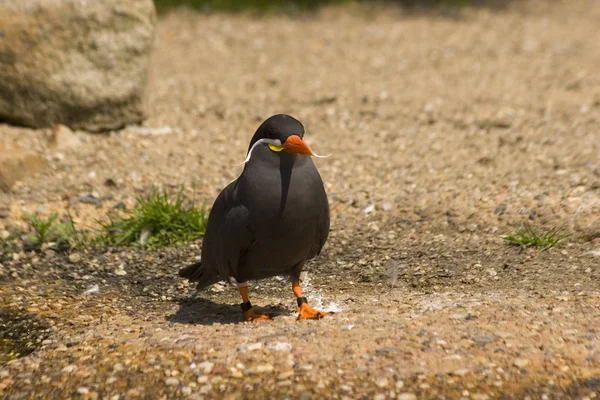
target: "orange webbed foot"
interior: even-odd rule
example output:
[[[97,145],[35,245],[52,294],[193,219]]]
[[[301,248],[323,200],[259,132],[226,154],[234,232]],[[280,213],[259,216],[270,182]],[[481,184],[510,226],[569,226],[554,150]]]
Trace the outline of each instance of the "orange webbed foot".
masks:
[[[302,303],[298,308],[298,320],[316,320],[321,319],[329,315],[329,312],[319,311],[312,308],[306,303]]]
[[[265,314],[261,314],[257,313],[252,309],[249,310],[245,312],[244,311],[244,315],[245,321],[252,321],[250,322],[263,321],[269,320],[273,319],[269,316]]]

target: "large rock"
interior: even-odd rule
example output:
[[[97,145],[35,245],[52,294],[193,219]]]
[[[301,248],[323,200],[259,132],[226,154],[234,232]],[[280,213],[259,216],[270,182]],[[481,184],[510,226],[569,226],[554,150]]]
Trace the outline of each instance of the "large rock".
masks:
[[[127,124],[140,122],[144,118],[142,99],[147,78],[156,20],[156,12],[152,0],[0,0],[0,119],[32,127],[45,127],[60,123],[75,129],[98,131],[120,128]]]

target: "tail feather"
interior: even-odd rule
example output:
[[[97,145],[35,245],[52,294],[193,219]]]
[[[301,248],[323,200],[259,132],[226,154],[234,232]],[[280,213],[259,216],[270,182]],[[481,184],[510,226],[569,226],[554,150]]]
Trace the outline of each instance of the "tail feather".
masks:
[[[220,279],[218,275],[209,271],[203,266],[201,262],[198,262],[183,268],[179,270],[179,276],[187,279],[191,282],[197,282],[197,288],[200,289],[210,285],[218,282]]]

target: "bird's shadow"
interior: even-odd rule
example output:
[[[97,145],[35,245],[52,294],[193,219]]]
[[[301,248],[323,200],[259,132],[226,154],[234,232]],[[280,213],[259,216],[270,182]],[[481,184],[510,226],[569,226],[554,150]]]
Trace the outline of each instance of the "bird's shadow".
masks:
[[[233,305],[231,304],[217,303],[211,300],[197,297],[197,298],[180,299],[179,304],[179,308],[176,313],[165,317],[170,322],[186,324],[211,325],[216,323],[225,324],[235,324],[244,322],[243,315],[239,304]],[[269,315],[273,318],[282,315],[288,315],[290,311],[279,305],[275,306],[253,307],[256,312]]]

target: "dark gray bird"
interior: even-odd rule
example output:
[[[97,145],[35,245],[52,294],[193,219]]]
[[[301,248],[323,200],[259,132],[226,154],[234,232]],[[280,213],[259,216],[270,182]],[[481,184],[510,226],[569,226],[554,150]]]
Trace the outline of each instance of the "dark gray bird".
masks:
[[[310,156],[318,157],[303,140],[304,128],[299,121],[288,115],[281,114],[270,117],[260,125],[251,140],[242,174],[222,191],[215,201],[210,212],[202,248],[201,261],[180,270],[180,276],[198,283],[197,287],[202,288],[233,276],[237,282],[243,302],[241,306],[246,320],[262,320],[270,317],[253,312],[248,296],[247,281],[277,276],[289,276],[292,280],[292,289],[297,299],[299,319],[320,319],[328,313],[311,309],[301,291],[299,277],[305,262],[319,254],[328,237],[330,220],[328,201],[322,180]]]

